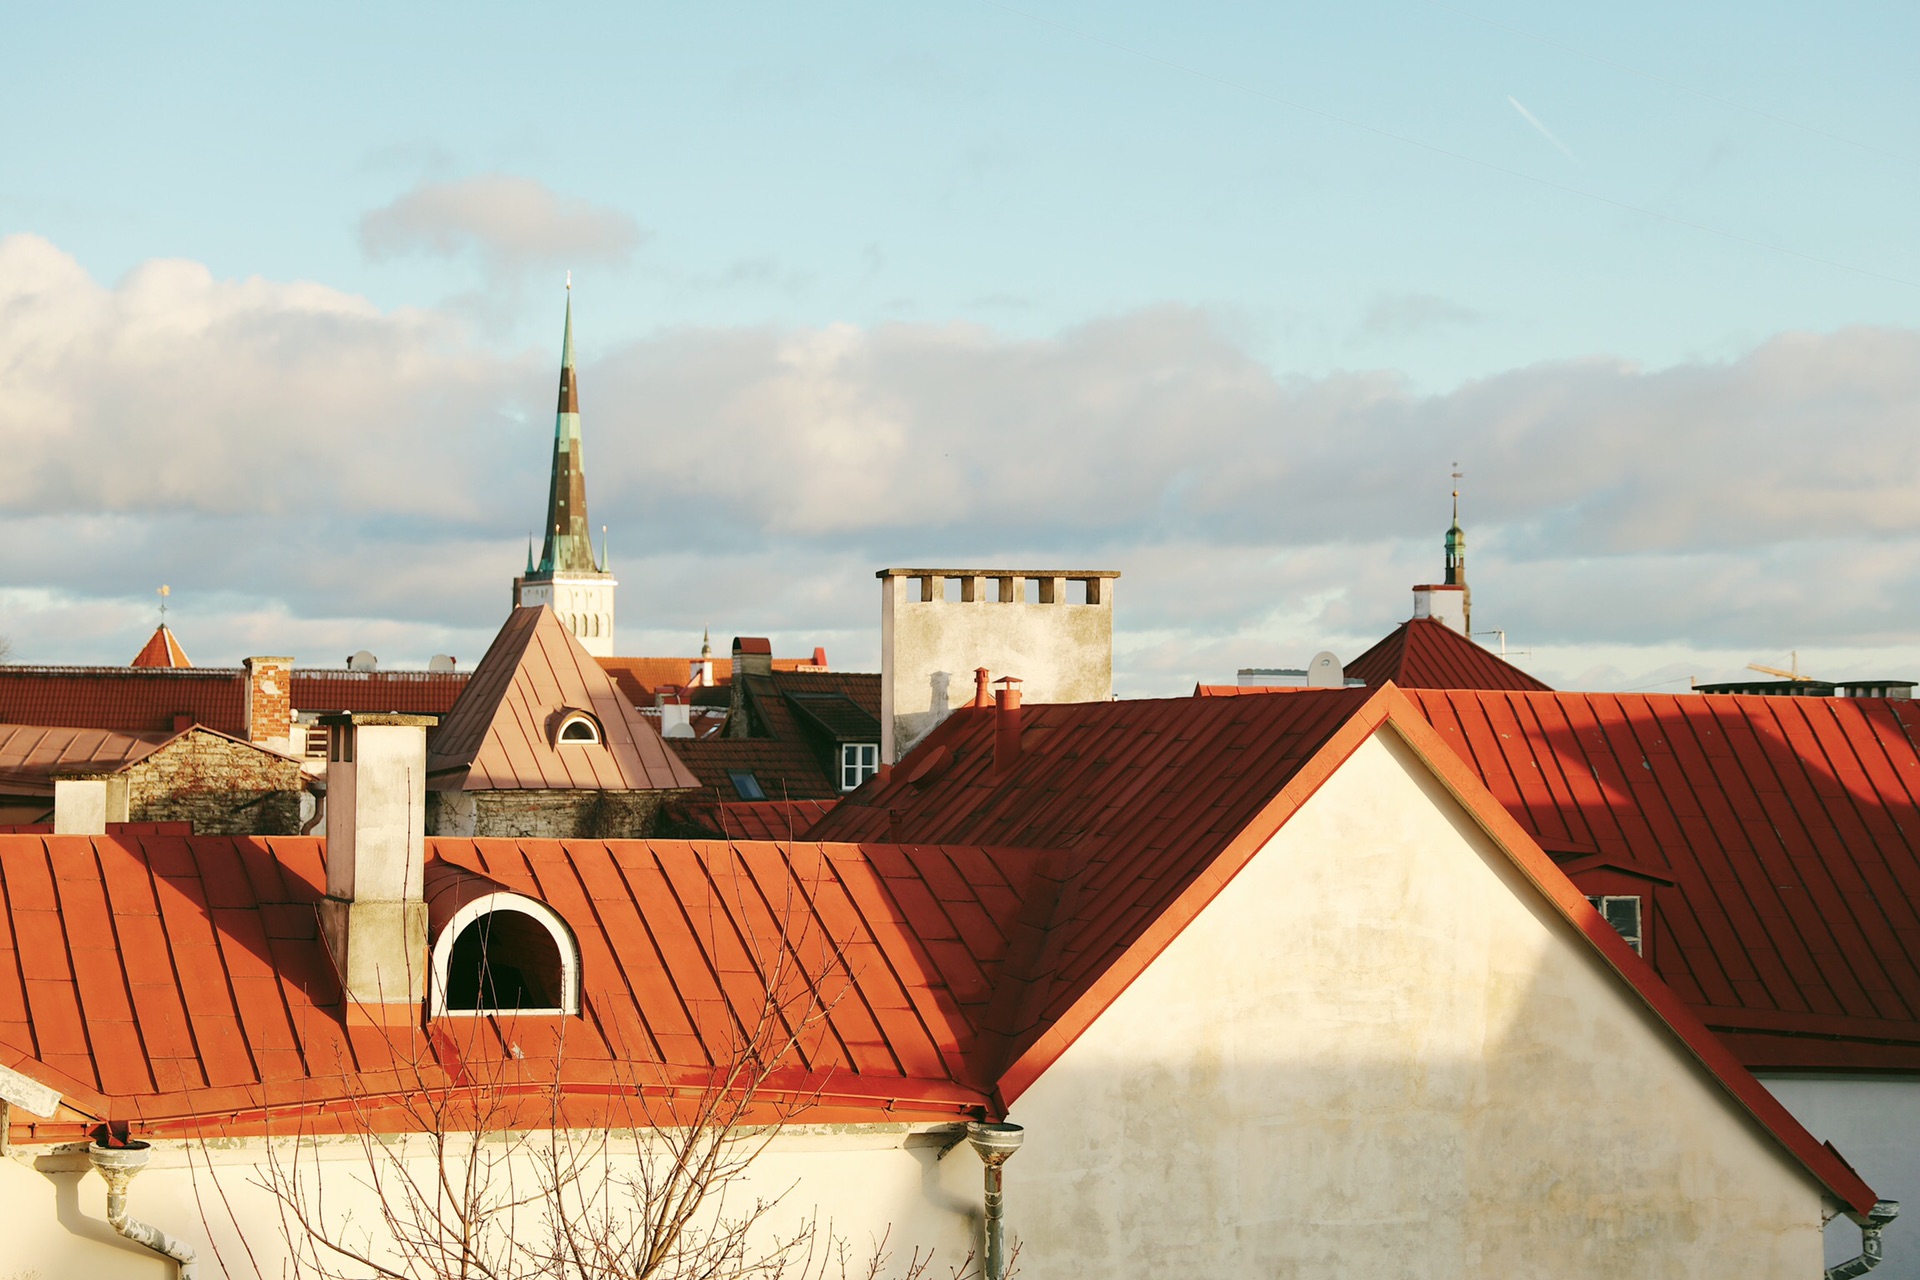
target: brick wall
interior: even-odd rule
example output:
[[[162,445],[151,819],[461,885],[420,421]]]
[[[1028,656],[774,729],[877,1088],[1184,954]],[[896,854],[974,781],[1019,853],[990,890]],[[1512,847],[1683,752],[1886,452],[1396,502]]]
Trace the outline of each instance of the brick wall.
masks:
[[[638,839],[655,835],[663,802],[683,793],[661,791],[533,790],[486,790],[460,793],[429,792],[427,817],[429,834],[469,834],[480,837]],[[456,806],[472,805],[471,832],[464,830],[467,821],[454,817]]]
[[[300,763],[202,729],[192,730],[160,748],[127,770],[130,821],[136,822],[190,821],[196,834],[297,835],[300,823],[301,770]]]
[[[293,710],[291,701],[293,657],[256,656],[244,659],[246,681],[243,702],[243,712],[248,740],[282,752],[291,753],[292,714]]]

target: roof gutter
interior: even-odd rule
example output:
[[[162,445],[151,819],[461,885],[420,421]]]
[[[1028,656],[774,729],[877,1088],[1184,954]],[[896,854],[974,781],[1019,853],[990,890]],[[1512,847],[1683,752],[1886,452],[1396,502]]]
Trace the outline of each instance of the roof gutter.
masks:
[[[1849,1214],[1861,1228],[1861,1253],[1854,1258],[1825,1270],[1825,1280],[1852,1280],[1873,1270],[1883,1259],[1882,1230],[1899,1215],[1900,1206],[1897,1201],[1878,1200],[1863,1220],[1858,1216]]]
[[[127,1189],[131,1181],[149,1161],[151,1153],[148,1143],[134,1140],[121,1147],[110,1147],[95,1143],[89,1148],[89,1159],[108,1184],[107,1219],[119,1234],[175,1262],[180,1280],[193,1280],[197,1273],[197,1254],[192,1247],[151,1225],[130,1217],[127,1211]]]

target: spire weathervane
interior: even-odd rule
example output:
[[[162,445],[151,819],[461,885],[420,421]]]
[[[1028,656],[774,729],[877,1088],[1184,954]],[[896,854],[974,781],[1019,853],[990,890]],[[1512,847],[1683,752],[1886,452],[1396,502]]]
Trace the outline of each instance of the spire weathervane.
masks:
[[[157,594],[160,598],[159,609],[161,626],[165,626],[165,618],[167,611],[167,599],[170,594],[170,587],[163,583],[157,590]]]

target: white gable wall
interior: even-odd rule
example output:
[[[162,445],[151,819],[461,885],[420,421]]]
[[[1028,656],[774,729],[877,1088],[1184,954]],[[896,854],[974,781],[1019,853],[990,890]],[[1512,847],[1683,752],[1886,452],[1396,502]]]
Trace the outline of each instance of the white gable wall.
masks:
[[[1051,1277],[1165,1274],[1407,1277],[1731,1275],[1804,1279],[1820,1275],[1822,1190],[1754,1124],[1495,848],[1397,737],[1385,731],[1357,752],[1012,1109],[1028,1140],[1008,1169],[1007,1206],[1027,1273]]]
[[[1769,1089],[1817,1139],[1832,1142],[1881,1198],[1901,1202],[1907,1214],[1888,1228],[1884,1236],[1885,1260],[1873,1273],[1875,1280],[1920,1280],[1920,1199],[1920,1078],[1909,1076],[1770,1075],[1761,1077]],[[1843,1216],[1828,1224],[1826,1258],[1830,1266],[1860,1253],[1860,1229]]]

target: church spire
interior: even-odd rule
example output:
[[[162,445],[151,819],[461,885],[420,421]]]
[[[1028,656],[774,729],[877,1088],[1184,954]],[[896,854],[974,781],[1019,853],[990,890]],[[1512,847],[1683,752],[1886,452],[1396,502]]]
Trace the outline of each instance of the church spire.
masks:
[[[571,321],[571,294],[569,277],[546,538],[538,568],[540,573],[596,572],[587,513],[582,445]]]
[[[1459,520],[1459,482],[1463,475],[1456,461],[1452,475],[1454,486],[1452,493],[1452,521],[1445,539],[1445,584],[1461,587],[1462,598],[1461,605],[1463,633],[1470,636],[1471,594],[1466,578],[1466,538]]]

